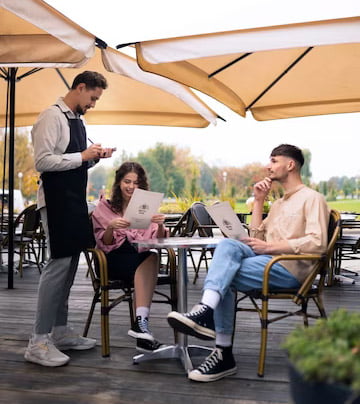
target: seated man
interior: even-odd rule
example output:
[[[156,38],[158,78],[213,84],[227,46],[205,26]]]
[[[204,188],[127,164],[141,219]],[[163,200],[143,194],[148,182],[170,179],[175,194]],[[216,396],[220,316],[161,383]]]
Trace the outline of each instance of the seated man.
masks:
[[[205,281],[201,301],[188,313],[172,312],[168,314],[168,321],[171,326],[180,332],[203,339],[216,339],[216,347],[198,368],[189,372],[188,377],[192,380],[205,382],[214,381],[236,372],[236,365],[232,351],[233,322],[235,311],[235,296],[236,290],[244,292],[254,289],[261,289],[265,264],[275,255],[290,254],[324,253],[327,246],[327,231],[329,219],[329,210],[323,196],[302,183],[300,171],[305,159],[300,149],[291,145],[283,144],[272,150],[268,171],[268,177],[254,185],[254,203],[249,237],[240,241],[232,239],[224,239],[217,246]],[[270,288],[298,288],[314,265],[307,261],[290,261],[274,264],[270,274]],[[263,206],[273,181],[277,181],[284,187],[284,196],[273,204],[266,219],[262,220]]]

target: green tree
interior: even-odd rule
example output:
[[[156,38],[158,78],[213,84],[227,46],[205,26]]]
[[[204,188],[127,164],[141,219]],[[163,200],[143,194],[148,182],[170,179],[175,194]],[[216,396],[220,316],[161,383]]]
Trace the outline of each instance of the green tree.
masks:
[[[350,196],[353,198],[354,192],[355,194],[356,185],[353,177],[349,179],[350,178],[345,177],[343,183],[342,188],[345,197]]]
[[[306,149],[304,149],[302,150],[304,157],[304,164],[302,167],[301,172],[301,176],[302,180],[306,185],[310,185],[310,182],[312,175],[310,167],[311,162],[311,158],[312,156],[310,150]]]
[[[157,143],[155,147],[139,153],[138,157],[138,161],[143,165],[146,170],[151,183],[151,190],[159,192],[163,192],[168,196],[172,196],[174,192],[177,196],[183,191],[185,183],[185,178],[182,171],[175,163],[176,150],[175,146],[167,146],[160,143]]]
[[[324,195],[325,196],[327,196],[328,192],[328,185],[326,181],[320,181],[319,185],[318,186],[318,191]]]
[[[213,178],[214,170],[207,164],[203,162],[201,162],[200,169],[200,186],[205,193],[206,194],[211,194],[213,191]]]
[[[157,160],[151,154],[143,153],[139,153],[137,160],[144,168],[147,174],[149,180],[151,191],[166,193],[167,189],[167,182],[165,178],[164,172],[161,166]]]
[[[114,174],[112,168],[108,168],[104,166],[96,166],[89,171],[88,191],[88,195],[96,199],[99,197],[100,193],[104,191],[107,187],[109,177],[113,178]]]
[[[39,178],[39,175],[35,169],[33,148],[30,139],[30,134],[27,128],[15,128],[15,145],[14,178],[14,187],[18,189],[20,188],[24,197],[29,200],[36,200],[37,183]],[[8,188],[8,161],[9,149],[7,144],[6,153],[6,157],[4,160],[5,154],[5,136],[3,131],[0,136],[0,153],[1,157],[0,166],[0,176],[2,180],[5,172],[5,188]],[[5,165],[5,171],[4,168],[4,163]]]

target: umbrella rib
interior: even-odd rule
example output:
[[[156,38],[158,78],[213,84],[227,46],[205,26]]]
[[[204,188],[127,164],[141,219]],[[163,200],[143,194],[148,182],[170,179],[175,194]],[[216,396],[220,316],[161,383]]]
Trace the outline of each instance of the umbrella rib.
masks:
[[[0,77],[4,79],[5,80],[9,79],[8,78],[8,73],[6,69],[2,67],[1,66],[0,71],[3,74],[0,74]]]
[[[56,70],[58,74],[64,83],[68,90],[70,90],[70,86],[69,84],[61,72],[57,67]]]
[[[249,53],[246,53],[232,61],[220,68],[216,70],[208,75],[208,78],[211,78],[217,74],[228,68],[234,64],[252,54],[252,52],[247,52]]]
[[[17,81],[19,81],[28,76],[42,70],[42,68],[34,68],[30,70],[22,75],[17,77],[16,80]]]
[[[128,42],[130,43],[125,43],[116,45],[116,49],[121,49],[121,48],[129,46],[138,44],[140,42]]]
[[[310,47],[305,51],[293,62],[269,85],[245,108],[245,110],[249,110],[254,104],[268,92],[280,79],[284,76],[304,57],[314,48]]]

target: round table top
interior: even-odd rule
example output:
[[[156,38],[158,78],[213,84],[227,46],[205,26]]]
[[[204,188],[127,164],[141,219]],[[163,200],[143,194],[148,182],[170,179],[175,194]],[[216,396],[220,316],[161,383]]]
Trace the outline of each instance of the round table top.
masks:
[[[142,247],[151,248],[189,248],[194,247],[211,248],[215,248],[219,242],[223,239],[223,237],[219,238],[211,237],[171,237],[167,238],[158,238],[143,240],[136,240],[131,243]]]

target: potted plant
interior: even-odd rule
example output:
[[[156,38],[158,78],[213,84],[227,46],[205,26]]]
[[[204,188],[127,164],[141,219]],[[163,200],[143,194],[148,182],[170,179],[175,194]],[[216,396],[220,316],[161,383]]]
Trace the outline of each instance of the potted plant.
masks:
[[[298,327],[288,335],[282,345],[288,353],[289,361],[290,388],[294,404],[322,404],[360,403],[360,312],[352,312],[342,309],[337,309],[326,319],[319,319],[311,327]]]

